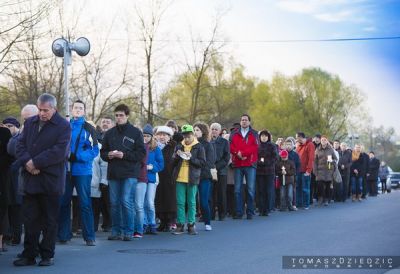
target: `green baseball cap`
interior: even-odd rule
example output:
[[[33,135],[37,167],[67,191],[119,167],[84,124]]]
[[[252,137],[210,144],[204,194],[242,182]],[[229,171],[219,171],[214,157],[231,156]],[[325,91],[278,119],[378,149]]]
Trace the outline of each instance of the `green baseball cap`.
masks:
[[[194,126],[190,125],[186,124],[188,125],[183,125],[181,128],[181,130],[182,134],[189,133],[194,133],[193,127]]]

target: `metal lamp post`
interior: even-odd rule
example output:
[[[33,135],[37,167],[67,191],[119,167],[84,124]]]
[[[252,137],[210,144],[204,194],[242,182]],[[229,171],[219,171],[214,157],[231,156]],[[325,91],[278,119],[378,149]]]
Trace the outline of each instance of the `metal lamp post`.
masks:
[[[74,42],[70,42],[63,38],[59,38],[53,41],[52,46],[52,51],[55,56],[64,58],[63,62],[64,74],[64,84],[65,106],[65,111],[66,117],[69,117],[69,102],[68,79],[68,67],[72,62],[72,51],[74,51],[81,56],[85,56],[89,53],[90,49],[90,43],[88,39],[84,37],[80,37]]]

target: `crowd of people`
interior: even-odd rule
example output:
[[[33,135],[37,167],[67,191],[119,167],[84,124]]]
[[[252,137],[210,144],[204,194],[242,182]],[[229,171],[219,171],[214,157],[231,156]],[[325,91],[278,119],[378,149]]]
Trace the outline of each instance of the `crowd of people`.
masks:
[[[212,231],[212,220],[224,221],[227,217],[251,220],[255,215],[266,216],[277,210],[286,211],[308,210],[313,203],[317,206],[327,206],[332,202],[344,202],[349,199],[353,202],[360,202],[368,196],[377,196],[378,177],[382,183],[382,194],[386,191],[386,181],[389,171],[385,163],[378,160],[371,150],[367,155],[359,143],[350,149],[346,143],[338,140],[330,141],[327,136],[316,134],[312,139],[298,131],[294,137],[279,137],[274,143],[272,134],[266,129],[257,131],[252,128],[250,115],[244,114],[229,130],[216,123],[209,125],[200,122],[193,125],[186,124],[179,127],[172,119],[164,125],[154,127],[148,124],[140,129],[129,122],[130,108],[122,103],[114,109],[114,118],[102,117],[98,126],[85,118],[86,106],[81,100],[73,102],[70,119],[63,118],[56,110],[56,97],[45,93],[38,98],[37,105],[27,105],[21,111],[22,126],[17,118],[9,117],[2,121],[0,129],[0,254],[6,250],[6,245],[19,245],[24,234],[24,250],[14,262],[15,266],[36,265],[36,258],[40,256],[39,266],[49,266],[54,264],[55,243],[68,244],[74,235],[81,235],[87,246],[96,246],[96,232],[100,229],[109,233],[108,241],[128,241],[164,232],[180,235],[186,233],[196,235],[203,222],[205,231]]]

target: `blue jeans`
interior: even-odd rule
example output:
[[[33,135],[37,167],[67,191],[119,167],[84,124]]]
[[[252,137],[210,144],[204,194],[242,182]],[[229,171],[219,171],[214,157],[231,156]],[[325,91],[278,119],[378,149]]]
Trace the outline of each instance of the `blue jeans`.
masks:
[[[206,225],[209,225],[211,217],[210,218],[211,213],[209,203],[210,196],[211,182],[209,179],[202,179],[201,181],[200,179],[199,189],[200,199],[200,203],[202,215],[203,220]]]
[[[281,202],[280,203],[281,209],[291,208],[292,207],[293,193],[293,184],[286,184],[285,186],[281,185],[280,192],[280,198]]]
[[[134,189],[136,188],[137,180],[136,178],[126,178],[128,179],[114,180],[109,180],[109,189],[111,209],[112,229],[112,235],[117,236],[124,235],[122,236],[132,237],[134,226],[134,205],[133,198],[132,194]]]
[[[156,224],[155,217],[155,202],[154,204],[157,185],[154,183],[147,183],[147,187],[145,197],[145,202],[144,209],[145,213],[144,224],[148,226],[153,226],[154,228]]]
[[[70,240],[72,238],[71,223],[71,202],[73,190],[75,186],[78,196],[79,206],[80,210],[82,227],[82,235],[85,241],[95,241],[94,220],[91,199],[91,185],[92,175],[82,175],[80,176],[67,176],[65,187],[65,192],[60,201],[59,225],[58,230],[58,239],[62,241]]]
[[[147,187],[147,183],[142,182],[138,182],[136,186],[136,190],[134,195],[135,207],[135,211],[136,213],[135,218],[134,231],[143,234],[144,215],[144,205]]]
[[[356,177],[352,176],[351,178],[351,182],[352,194],[355,195],[360,195],[362,194],[363,184],[363,178],[361,177]]]
[[[311,176],[305,176],[304,173],[300,173],[297,178],[298,178],[296,186],[296,202],[298,207],[309,207],[310,203],[310,188]]]
[[[234,187],[235,197],[236,211],[236,215],[241,216],[243,215],[243,206],[242,208],[243,203],[242,198],[243,178],[246,177],[247,193],[247,202],[246,213],[249,215],[254,215],[254,209],[255,187],[255,182],[256,168],[252,167],[239,167],[234,169]]]

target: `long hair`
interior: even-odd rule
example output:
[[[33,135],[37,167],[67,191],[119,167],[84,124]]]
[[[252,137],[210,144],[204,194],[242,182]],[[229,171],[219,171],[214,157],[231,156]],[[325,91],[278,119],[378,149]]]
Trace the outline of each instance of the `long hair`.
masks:
[[[154,137],[153,135],[152,137],[149,143],[148,142],[149,148],[150,152],[151,151],[155,150],[157,146],[157,142],[155,138]]]
[[[206,124],[202,122],[199,122],[194,124],[193,128],[197,127],[201,130],[202,134],[202,136],[205,140],[210,141],[210,135],[209,126]]]

